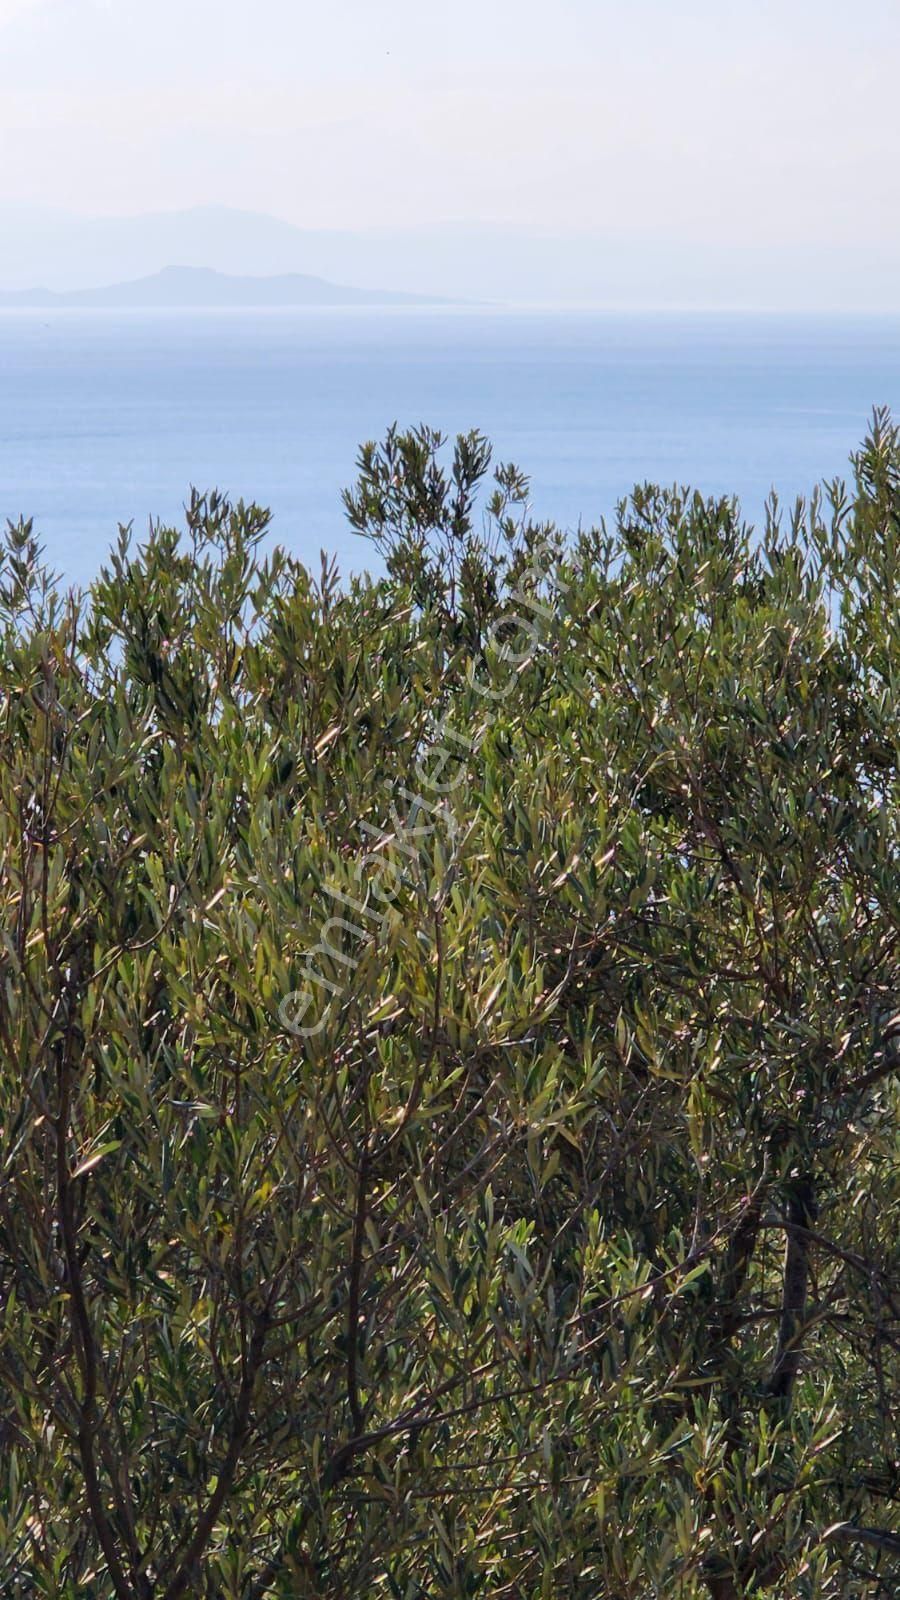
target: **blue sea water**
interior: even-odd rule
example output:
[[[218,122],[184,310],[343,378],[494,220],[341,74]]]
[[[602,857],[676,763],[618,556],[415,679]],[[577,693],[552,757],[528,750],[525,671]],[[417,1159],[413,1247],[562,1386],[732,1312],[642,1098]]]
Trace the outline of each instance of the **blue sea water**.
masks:
[[[369,548],[345,525],[339,490],[352,481],[359,442],[381,436],[390,422],[428,422],[450,433],[478,426],[493,439],[498,459],[512,459],[532,476],[534,511],[569,526],[598,521],[637,480],[689,483],[708,492],[738,492],[749,516],[757,517],[772,486],[787,502],[822,479],[845,474],[874,404],[900,405],[900,319],[593,315],[404,309],[390,312],[20,312],[0,314],[0,517],[33,516],[52,563],[69,582],[93,577],[123,521],[143,532],[151,516],[178,520],[191,486],[219,489],[272,507],[273,536],[316,566],[321,547],[336,553],[344,570],[375,564]]]

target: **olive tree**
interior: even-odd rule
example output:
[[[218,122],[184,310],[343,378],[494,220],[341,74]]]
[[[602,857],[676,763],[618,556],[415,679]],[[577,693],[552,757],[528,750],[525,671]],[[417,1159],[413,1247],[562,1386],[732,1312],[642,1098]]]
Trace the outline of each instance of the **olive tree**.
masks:
[[[317,576],[269,545],[261,509],[194,495],[184,533],[157,526],[139,549],[125,532],[87,595],[60,595],[27,524],[8,530],[0,575],[0,1293],[0,1589],[9,1596],[117,1600],[510,1596],[509,1600],[889,1596],[897,1579],[899,1308],[897,1115],[900,1056],[898,853],[900,442],[887,415],[877,414],[848,490],[840,483],[755,532],[732,501],[643,485],[606,525],[571,537],[531,521],[522,474],[501,465],[485,502],[490,452],[483,438],[396,431],[363,451],[347,514],[378,551],[385,575],[340,582],[327,558]]]

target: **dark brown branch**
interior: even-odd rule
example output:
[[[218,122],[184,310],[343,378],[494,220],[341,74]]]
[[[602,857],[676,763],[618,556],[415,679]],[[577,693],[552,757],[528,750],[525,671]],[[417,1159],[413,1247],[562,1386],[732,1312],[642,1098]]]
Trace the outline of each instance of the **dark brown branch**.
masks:
[[[844,1523],[830,1528],[822,1538],[827,1542],[834,1541],[864,1544],[886,1552],[900,1560],[900,1535],[889,1531],[868,1527],[862,1527]]]
[[[134,1591],[120,1559],[115,1536],[105,1507],[96,1460],[98,1366],[96,1346],[85,1294],[78,1244],[72,1181],[69,1171],[67,1149],[72,1090],[72,1057],[74,1038],[75,997],[80,979],[80,960],[75,958],[66,987],[67,1016],[64,1036],[57,1048],[58,1109],[55,1124],[57,1193],[60,1229],[68,1292],[72,1332],[82,1383],[77,1439],[89,1511],[104,1555],[115,1592],[120,1600],[134,1600]]]
[[[777,1346],[768,1387],[770,1394],[789,1404],[800,1365],[808,1287],[810,1242],[807,1230],[817,1214],[812,1183],[807,1179],[800,1179],[792,1184],[786,1203],[786,1237],[781,1314]]]
[[[232,1485],[250,1429],[253,1398],[257,1377],[263,1361],[268,1325],[268,1313],[263,1313],[257,1320],[244,1365],[227,1452],[218,1472],[216,1485],[178,1567],[163,1594],[163,1600],[180,1600],[195,1579],[197,1565],[203,1554]]]
[[[739,1307],[739,1298],[745,1284],[760,1230],[762,1211],[762,1199],[758,1192],[747,1205],[728,1243],[717,1301],[713,1332],[716,1343],[727,1344],[733,1337],[742,1321]]]
[[[359,1319],[363,1252],[367,1206],[368,1152],[364,1147],[360,1159],[357,1180],[357,1195],[353,1229],[347,1316],[347,1381],[348,1403],[355,1433],[361,1435],[365,1427],[359,1395],[358,1371]]]

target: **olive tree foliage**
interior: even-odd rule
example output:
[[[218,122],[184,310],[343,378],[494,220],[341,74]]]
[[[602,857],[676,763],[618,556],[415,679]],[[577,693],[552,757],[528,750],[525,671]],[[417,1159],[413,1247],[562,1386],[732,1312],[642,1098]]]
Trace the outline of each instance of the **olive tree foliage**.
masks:
[[[379,547],[387,575],[340,583],[327,560],[316,578],[281,549],[265,555],[266,514],[213,496],[192,498],[185,534],[157,526],[140,548],[125,534],[87,595],[63,596],[45,571],[29,525],[7,531],[0,583],[0,1593],[34,1600],[364,1600],[556,1600],[838,1600],[894,1594],[898,1568],[900,1264],[896,1111],[900,1070],[900,440],[887,415],[877,414],[853,477],[753,533],[732,501],[642,486],[608,526],[570,536],[530,523],[522,475],[502,467],[486,504],[487,444],[418,430],[364,449],[348,515]]]

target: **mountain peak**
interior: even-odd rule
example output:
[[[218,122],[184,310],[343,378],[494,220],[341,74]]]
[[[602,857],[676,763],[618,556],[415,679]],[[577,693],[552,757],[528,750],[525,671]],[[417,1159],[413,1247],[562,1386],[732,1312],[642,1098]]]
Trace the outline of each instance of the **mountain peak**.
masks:
[[[34,289],[0,294],[0,306],[12,307],[124,309],[170,308],[177,309],[279,308],[424,305],[440,303],[423,296],[345,286],[314,276],[294,272],[265,276],[241,276],[224,273],[208,267],[171,264],[148,276],[97,288],[57,291]]]

